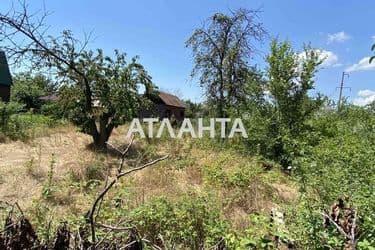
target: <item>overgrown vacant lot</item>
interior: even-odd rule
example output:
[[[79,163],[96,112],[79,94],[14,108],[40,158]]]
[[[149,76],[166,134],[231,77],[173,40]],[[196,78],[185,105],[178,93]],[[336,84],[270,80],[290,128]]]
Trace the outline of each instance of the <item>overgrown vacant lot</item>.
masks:
[[[298,199],[298,193],[291,178],[280,172],[277,166],[254,157],[248,157],[227,149],[216,149],[205,143],[188,139],[155,140],[151,141],[136,139],[129,154],[127,165],[128,167],[168,154],[168,159],[153,166],[122,179],[109,193],[103,204],[100,221],[113,225],[122,220],[124,225],[137,227],[147,238],[154,240],[159,234],[168,239],[189,246],[205,241],[214,244],[217,240],[230,234],[237,238],[237,232],[242,234],[251,227],[256,232],[251,215],[264,216],[265,223],[268,222],[271,209],[278,209],[295,204]],[[89,209],[94,199],[104,186],[107,174],[112,175],[118,164],[119,160],[114,152],[100,153],[93,151],[90,147],[91,138],[77,131],[75,127],[68,125],[49,130],[47,136],[38,137],[27,142],[16,141],[0,144],[1,159],[0,164],[0,200],[11,203],[18,202],[42,235],[48,233],[49,221],[54,228],[62,221],[68,221],[74,226],[82,225],[84,216]],[[126,147],[128,140],[125,136],[126,128],[121,126],[113,132],[110,142],[119,147]]]
[[[121,178],[105,196],[99,207],[95,222],[119,227],[136,228],[142,237],[156,245],[179,249],[206,249],[216,245],[224,239],[229,249],[283,249],[289,244],[298,249],[319,249],[323,244],[340,250],[345,239],[332,224],[324,223],[322,214],[334,214],[339,205],[343,207],[344,212],[357,211],[357,233],[359,249],[372,249],[374,230],[374,129],[374,118],[371,112],[352,108],[341,114],[331,113],[315,117],[309,121],[311,131],[298,139],[284,138],[291,161],[290,167],[286,168],[259,154],[254,143],[247,145],[235,138],[222,142],[215,139],[171,139],[163,136],[159,139],[135,139],[126,158],[125,168],[130,168],[147,163],[162,156],[169,155],[167,159],[149,167]],[[114,179],[120,161],[118,153],[111,147],[105,152],[92,149],[92,138],[79,132],[78,128],[61,121],[50,122],[46,116],[23,114],[19,117],[22,122],[26,116],[36,122],[22,131],[22,141],[16,141],[16,130],[0,144],[0,223],[4,223],[13,203],[17,202],[36,230],[40,243],[52,245],[56,230],[66,221],[72,235],[84,228],[89,236],[90,229],[86,214],[106,184]],[[128,146],[130,139],[126,137],[127,125],[114,129],[109,143],[122,151]],[[129,232],[120,231],[107,234],[107,230],[97,230],[98,243],[105,239],[120,245],[127,244]],[[338,204],[341,200],[346,206]],[[250,139],[257,138],[255,133]]]

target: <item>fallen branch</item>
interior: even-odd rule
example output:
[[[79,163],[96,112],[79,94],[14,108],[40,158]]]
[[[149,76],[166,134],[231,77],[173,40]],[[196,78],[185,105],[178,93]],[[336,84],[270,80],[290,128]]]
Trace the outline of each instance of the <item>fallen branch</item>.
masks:
[[[153,165],[168,158],[169,156],[167,155],[163,157],[162,157],[145,164],[141,166],[130,169],[117,175],[117,178],[120,178],[133,172],[138,171]]]
[[[320,212],[320,214],[329,220],[337,229],[346,239],[350,239],[350,236],[347,234],[345,232],[330,216],[322,212]]]
[[[330,224],[334,225],[339,233],[345,237],[345,249],[355,250],[356,248],[358,237],[357,214],[357,210],[350,206],[345,206],[344,200],[349,202],[349,198],[340,198],[330,207],[330,215],[323,212],[319,212],[325,219],[329,221],[329,225]]]
[[[97,223],[94,224],[98,227],[101,227],[109,230],[108,231],[104,236],[103,236],[101,240],[97,243],[96,244],[94,249],[98,248],[107,238],[113,231],[127,231],[132,229],[134,229],[130,227],[126,228],[125,227],[121,228],[117,227],[123,222],[121,221],[116,225],[118,226],[113,226]]]
[[[354,215],[353,222],[351,230],[351,237],[354,244],[356,240],[356,235],[355,231],[356,227],[357,211],[358,210],[354,210]]]
[[[95,223],[95,226],[100,227],[111,230],[116,231],[127,231],[133,229],[133,227],[120,227],[108,225],[99,223]]]
[[[151,241],[144,238],[140,239],[143,241],[141,242],[144,242],[150,246],[155,250],[155,249],[157,250],[161,250],[163,249],[158,246],[152,243]]]

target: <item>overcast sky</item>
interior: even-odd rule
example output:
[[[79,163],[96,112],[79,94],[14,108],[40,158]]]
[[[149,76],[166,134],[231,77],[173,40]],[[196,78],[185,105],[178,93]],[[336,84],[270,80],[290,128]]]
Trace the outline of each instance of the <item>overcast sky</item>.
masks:
[[[375,40],[374,20],[375,16],[375,1],[371,0],[353,1],[330,0],[302,1],[298,0],[278,1],[265,0],[239,1],[235,0],[221,1],[216,0],[178,1],[167,0],[137,1],[104,0],[88,1],[66,0],[62,1],[36,0],[30,4],[33,9],[40,9],[45,5],[46,9],[52,12],[47,21],[51,26],[50,33],[56,36],[62,29],[70,29],[80,38],[84,32],[93,31],[95,39],[91,45],[92,48],[103,48],[106,53],[111,53],[115,48],[127,53],[129,57],[138,55],[155,82],[162,89],[179,93],[184,97],[197,101],[202,99],[202,92],[196,80],[189,78],[192,67],[191,53],[184,44],[195,28],[200,26],[205,19],[216,12],[226,12],[241,7],[262,10],[261,20],[271,36],[290,40],[296,49],[300,50],[305,42],[320,50],[327,58],[317,77],[316,92],[321,92],[336,100],[342,71],[349,71],[350,77],[345,80],[345,85],[352,88],[344,90],[344,95],[357,104],[363,105],[375,99],[375,65],[368,65],[368,57],[372,54],[370,49]],[[264,59],[269,50],[269,39],[260,48],[260,52],[250,61],[263,70],[265,66]],[[2,0],[0,6],[2,11],[7,9],[11,1]]]

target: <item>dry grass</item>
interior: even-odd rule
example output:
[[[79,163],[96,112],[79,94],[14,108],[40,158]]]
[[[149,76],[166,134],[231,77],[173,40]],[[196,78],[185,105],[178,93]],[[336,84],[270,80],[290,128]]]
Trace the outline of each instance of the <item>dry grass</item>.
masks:
[[[139,141],[135,143],[131,156],[134,161],[140,161],[144,158],[150,159],[157,155],[170,154],[170,159],[150,168],[123,179],[116,189],[129,190],[132,196],[121,198],[131,207],[139,206],[149,199],[161,195],[176,197],[187,192],[198,194],[207,193],[215,197],[227,218],[239,229],[245,229],[248,225],[248,214],[252,212],[268,213],[272,207],[278,206],[278,202],[294,202],[299,194],[288,184],[288,180],[269,182],[275,180],[267,172],[263,171],[257,159],[240,156],[232,152],[223,152],[200,148],[193,143],[185,140],[172,140],[149,146],[146,141]],[[37,138],[27,143],[19,142],[11,142],[0,145],[0,201],[17,202],[26,210],[31,209],[37,209],[40,200],[47,181],[49,168],[52,159],[54,160],[53,183],[53,191],[46,201],[52,209],[53,214],[61,218],[67,215],[76,214],[83,214],[88,208],[92,200],[93,195],[102,187],[105,177],[117,163],[117,158],[110,154],[99,154],[92,151],[88,146],[91,142],[91,138],[79,132],[72,126],[67,126],[49,132],[47,136]],[[238,187],[233,184],[215,185],[223,180],[207,178],[207,171],[219,166],[224,175],[236,177],[236,173],[245,167],[254,168],[254,176],[249,176],[249,185]],[[125,138],[126,127],[120,127],[113,132],[110,143],[124,147],[128,138]],[[109,193],[109,198],[119,199],[114,192]],[[272,170],[274,175],[281,176],[276,170]]]
[[[94,153],[87,149],[87,144],[90,143],[90,138],[82,133],[77,132],[75,128],[68,126],[64,129],[59,128],[57,132],[45,137],[39,137],[28,143],[17,141],[4,144],[0,144],[0,173],[3,181],[0,186],[0,200],[4,200],[10,202],[18,201],[22,207],[28,208],[31,204],[32,198],[37,197],[41,192],[43,182],[46,177],[51,162],[54,158],[55,163],[54,170],[54,181],[58,181],[64,178],[71,168],[80,168],[85,162],[89,162],[94,157]]]

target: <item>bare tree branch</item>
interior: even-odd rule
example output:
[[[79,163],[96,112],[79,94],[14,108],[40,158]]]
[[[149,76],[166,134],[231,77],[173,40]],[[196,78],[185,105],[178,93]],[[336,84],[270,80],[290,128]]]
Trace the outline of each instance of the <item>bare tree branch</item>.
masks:
[[[345,232],[330,216],[322,212],[320,212],[320,214],[329,220],[337,229],[346,239],[350,239],[351,237],[347,234]]]
[[[114,231],[127,231],[133,229],[133,227],[121,227],[108,225],[99,223],[95,223],[96,226],[100,227]]]
[[[95,220],[94,214],[97,209],[98,205],[104,197],[109,191],[118,181],[121,177],[128,175],[134,172],[138,171],[156,164],[157,163],[168,158],[169,156],[167,155],[163,157],[154,160],[148,163],[129,169],[125,171],[122,171],[124,163],[124,159],[132,144],[134,139],[134,137],[132,137],[132,138],[126,149],[122,151],[110,144],[116,151],[121,152],[121,161],[118,168],[118,172],[114,179],[108,183],[102,191],[97,197],[94,202],[87,216],[88,219],[91,227],[91,231],[92,241],[94,244],[96,241],[96,237],[95,228],[97,224]]]

